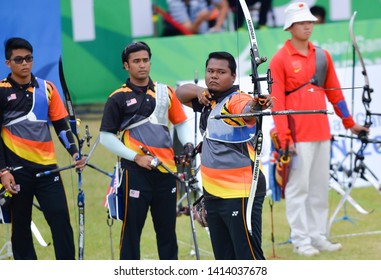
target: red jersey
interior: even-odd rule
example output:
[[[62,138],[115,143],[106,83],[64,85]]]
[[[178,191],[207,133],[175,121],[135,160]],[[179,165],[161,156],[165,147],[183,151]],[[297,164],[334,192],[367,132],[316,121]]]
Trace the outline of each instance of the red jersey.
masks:
[[[275,54],[270,63],[270,67],[273,79],[273,85],[272,94],[274,102],[273,111],[290,110],[323,110],[327,109],[326,99],[333,105],[336,114],[342,119],[344,127],[349,128],[356,124],[349,112],[339,83],[331,56],[327,51],[324,50],[327,62],[327,68],[326,79],[323,87],[311,84],[306,85],[286,96],[285,92],[294,90],[307,82],[314,76],[316,67],[315,48],[313,44],[309,41],[309,49],[307,55],[303,55],[294,48],[288,39],[282,48]],[[292,115],[282,115],[274,116],[274,121],[282,147],[285,147],[287,131],[291,130],[292,139],[290,143],[291,145],[295,142],[304,142],[323,141],[331,138],[328,116],[324,114],[305,114],[299,115],[296,114]],[[338,90],[324,90],[329,88]]]

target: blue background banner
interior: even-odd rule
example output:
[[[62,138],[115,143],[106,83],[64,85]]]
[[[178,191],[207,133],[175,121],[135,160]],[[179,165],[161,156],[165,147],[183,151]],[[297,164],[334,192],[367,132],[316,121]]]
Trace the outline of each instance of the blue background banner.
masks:
[[[4,44],[7,39],[11,37],[22,37],[26,39],[32,44],[34,52],[33,53],[34,57],[33,74],[41,78],[52,81],[57,87],[60,92],[62,92],[58,74],[58,63],[62,48],[61,41],[61,28],[60,1],[44,0],[33,1],[27,0],[13,0],[11,1],[1,0],[0,19],[0,54],[2,63],[0,63],[0,78],[3,79],[10,73],[9,69],[5,64]]]

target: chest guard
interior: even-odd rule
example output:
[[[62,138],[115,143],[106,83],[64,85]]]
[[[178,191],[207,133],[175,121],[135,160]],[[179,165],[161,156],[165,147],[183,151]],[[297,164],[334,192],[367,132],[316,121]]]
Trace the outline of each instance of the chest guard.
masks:
[[[26,115],[19,117],[16,118],[9,122],[4,125],[6,126],[10,126],[20,122],[26,120],[33,122],[47,122],[48,120],[48,99],[46,91],[46,82],[43,80],[36,77],[37,83],[38,81],[39,87],[34,87],[33,100],[33,104],[31,109]]]
[[[205,138],[213,140],[228,143],[238,143],[247,142],[255,136],[255,125],[249,128],[247,125],[241,126],[233,126],[228,124],[222,119],[215,119],[211,117],[220,114],[223,106],[228,100],[232,96],[239,93],[235,92],[225,97],[221,102],[217,103],[211,112],[208,119],[207,123],[207,127],[205,133]]]
[[[156,84],[156,104],[155,108],[153,112],[149,117],[149,121],[154,124],[158,124],[166,126],[168,125],[168,108],[169,104],[168,89],[166,84],[162,84],[158,82]]]
[[[149,121],[149,122],[153,124],[157,124],[165,126],[168,126],[168,113],[169,101],[167,85],[156,82],[156,87],[155,85],[156,91],[156,100],[155,98],[156,103],[155,108],[151,115],[148,118],[144,119],[132,124],[125,128],[125,130],[129,130],[133,128],[137,127]]]

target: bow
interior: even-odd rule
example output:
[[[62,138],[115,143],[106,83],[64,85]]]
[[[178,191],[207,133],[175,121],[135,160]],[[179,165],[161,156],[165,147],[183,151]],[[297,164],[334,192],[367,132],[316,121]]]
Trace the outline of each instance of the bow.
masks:
[[[362,130],[357,137],[342,135],[338,135],[348,138],[361,140],[361,145],[359,149],[355,154],[354,167],[350,174],[351,179],[349,186],[345,193],[342,193],[342,198],[334,211],[328,223],[327,232],[328,234],[337,214],[346,201],[351,201],[350,193],[357,179],[361,178],[369,182],[378,190],[378,180],[374,173],[367,167],[363,161],[364,159],[364,151],[368,144],[369,143],[381,143],[379,140],[369,139],[366,132]],[[372,124],[372,116],[381,116],[381,113],[372,113],[370,109],[370,104],[372,100],[371,95],[373,90],[370,86],[369,80],[364,60],[357,42],[353,27],[357,11],[355,11],[351,17],[349,24],[349,31],[354,51],[357,53],[362,69],[362,74],[364,78],[364,83],[362,96],[362,100],[365,110],[365,116],[364,127],[369,128]],[[368,170],[372,177],[369,177],[365,174],[365,170]]]
[[[270,76],[270,71],[267,72],[267,77],[259,78],[257,67],[268,59],[265,57],[260,57],[259,55],[255,31],[252,19],[247,5],[245,0],[239,0],[246,22],[248,29],[250,41],[251,70],[252,74],[251,75],[253,86],[254,86],[253,93],[254,96],[262,97],[260,81],[265,80],[268,82],[270,93],[270,86],[272,82]],[[260,169],[260,157],[262,149],[263,142],[262,121],[262,115],[258,115],[256,119],[256,132],[255,145],[254,147],[255,151],[255,155],[253,171],[252,181],[247,202],[246,213],[246,222],[248,230],[250,235],[252,235],[252,230],[251,217],[253,205],[257,188],[258,181]],[[261,107],[260,102],[257,102],[257,107]]]
[[[69,122],[71,130],[75,137],[78,143],[78,155],[77,159],[82,159],[82,147],[84,142],[86,138],[80,138],[78,132],[78,126],[76,117],[70,94],[65,79],[62,61],[62,57],[60,57],[59,64],[59,76],[61,84],[65,98],[68,112],[69,116]],[[79,214],[79,230],[78,249],[79,259],[83,261],[84,253],[84,205],[85,207],[84,200],[84,193],[82,187],[82,174],[81,170],[77,170],[78,178],[78,190],[77,203]],[[89,140],[90,136],[88,134],[87,139]]]
[[[375,113],[371,112],[370,106],[371,100],[372,102],[371,94],[374,90],[370,86],[368,75],[364,60],[360,51],[360,49],[357,43],[356,37],[354,33],[354,29],[353,29],[355,17],[356,17],[357,11],[355,11],[352,16],[349,23],[349,31],[354,51],[357,53],[362,69],[361,73],[362,73],[364,79],[364,83],[362,97],[362,102],[365,110],[365,114],[364,127],[368,128],[373,124],[372,120],[372,116],[381,116],[381,113]],[[380,143],[380,141],[372,139],[368,139],[367,133],[363,130],[358,136],[358,138],[361,142],[361,146],[359,150],[356,154],[355,165],[355,170],[359,164],[358,163],[364,159],[364,151],[368,143]]]
[[[362,102],[364,106],[366,114],[364,126],[368,128],[373,124],[371,118],[376,115],[381,117],[381,113],[372,113],[370,109],[370,104],[372,100],[371,95],[374,89],[370,87],[369,79],[368,76],[364,60],[360,51],[353,28],[354,22],[357,12],[356,10],[352,16],[350,20],[349,27],[349,31],[352,42],[353,47],[358,56],[362,69],[362,74],[364,79],[364,83],[362,97]],[[362,151],[364,150],[368,141],[366,132],[359,133],[359,138],[363,144],[361,150]]]

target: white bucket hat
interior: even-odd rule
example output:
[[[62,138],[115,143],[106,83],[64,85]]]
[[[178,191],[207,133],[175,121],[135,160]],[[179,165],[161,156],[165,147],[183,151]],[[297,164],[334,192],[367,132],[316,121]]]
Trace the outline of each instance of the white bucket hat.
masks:
[[[313,16],[309,8],[306,3],[302,2],[296,2],[291,4],[286,8],[285,13],[285,21],[283,30],[287,30],[293,23],[307,21],[317,21],[318,19],[314,16]]]

